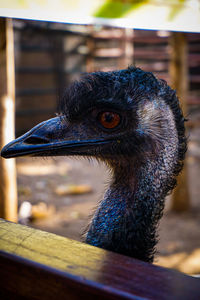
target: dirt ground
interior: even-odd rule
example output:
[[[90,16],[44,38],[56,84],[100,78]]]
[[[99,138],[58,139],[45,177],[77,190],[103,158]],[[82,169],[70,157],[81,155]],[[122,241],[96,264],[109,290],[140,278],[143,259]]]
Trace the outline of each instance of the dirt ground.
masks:
[[[99,164],[95,160],[90,162],[84,159],[76,159],[60,157],[55,159],[23,158],[17,159],[19,206],[25,201],[30,202],[35,209],[35,220],[28,222],[28,225],[37,228],[81,241],[82,239],[81,234],[88,223],[89,217],[103,196],[104,191],[109,181],[109,176],[107,171],[104,166]],[[177,269],[189,274],[193,274],[200,273],[200,198],[199,193],[200,179],[200,130],[194,128],[190,133],[190,138],[188,154],[189,184],[191,206],[189,211],[184,213],[175,213],[170,210],[170,199],[166,199],[166,206],[164,216],[161,221],[159,229],[160,240],[157,247],[158,251],[155,261],[156,264],[171,268]],[[63,186],[83,185],[92,189],[90,193],[81,193],[74,195],[66,195],[62,194]]]

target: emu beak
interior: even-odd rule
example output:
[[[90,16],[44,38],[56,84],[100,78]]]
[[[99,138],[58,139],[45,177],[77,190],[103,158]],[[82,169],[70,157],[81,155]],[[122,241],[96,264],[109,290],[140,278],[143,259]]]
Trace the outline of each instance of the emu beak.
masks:
[[[34,127],[29,131],[20,137],[14,140],[5,146],[4,147],[1,152],[1,156],[5,158],[12,158],[22,156],[51,156],[74,155],[90,155],[89,151],[93,148],[99,145],[106,144],[110,142],[110,140],[96,139],[83,139],[79,136],[77,136],[76,130],[73,130],[73,127],[68,127],[66,123],[62,119],[62,117],[55,117],[39,124]]]

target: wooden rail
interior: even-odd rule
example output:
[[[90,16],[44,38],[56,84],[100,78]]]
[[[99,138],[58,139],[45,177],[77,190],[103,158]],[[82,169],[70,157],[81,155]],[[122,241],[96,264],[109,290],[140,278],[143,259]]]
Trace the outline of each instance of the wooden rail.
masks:
[[[176,271],[156,266],[137,260],[110,252],[53,234],[16,224],[0,219],[0,299],[74,299],[163,299],[200,299],[200,280],[183,274]]]

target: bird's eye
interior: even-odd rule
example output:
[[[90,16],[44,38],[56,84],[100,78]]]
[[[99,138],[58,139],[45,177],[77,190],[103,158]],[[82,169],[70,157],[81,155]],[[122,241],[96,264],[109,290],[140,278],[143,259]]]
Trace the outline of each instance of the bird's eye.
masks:
[[[98,120],[104,128],[111,129],[113,129],[118,126],[121,120],[120,116],[116,113],[112,112],[101,112],[98,116]]]

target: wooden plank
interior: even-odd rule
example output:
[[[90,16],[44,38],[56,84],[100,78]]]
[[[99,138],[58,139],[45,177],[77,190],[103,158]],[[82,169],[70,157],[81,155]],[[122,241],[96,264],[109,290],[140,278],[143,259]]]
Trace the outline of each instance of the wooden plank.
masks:
[[[143,44],[148,44],[146,45],[152,44],[167,44],[168,40],[168,37],[160,37],[155,34],[156,35],[149,36],[151,35],[145,36],[130,36],[126,38],[127,41],[132,42]],[[97,39],[108,40],[120,40],[124,38],[123,34],[120,30],[122,29],[116,29],[114,30],[102,30],[93,34],[93,38]]]
[[[35,73],[33,77],[33,74],[28,72],[26,73],[17,73],[16,76],[16,85],[18,89],[22,89],[24,88],[28,89],[29,88],[33,89],[35,88],[42,89],[42,88],[46,89],[56,87],[55,73],[51,72],[45,74],[41,73]]]
[[[14,123],[15,101],[15,88],[14,65],[14,49],[13,34],[12,19],[4,19],[0,18],[0,74],[1,78],[0,83],[0,151],[3,146],[9,142],[14,139]],[[13,221],[17,221],[17,200],[16,177],[16,168],[14,159],[6,160],[0,157],[0,217]]]
[[[27,66],[21,67],[16,67],[15,69],[16,73],[21,74],[27,73],[30,74],[34,75],[41,74],[51,73],[54,72],[55,68],[53,67],[41,67],[38,65],[39,66],[29,67],[25,67]]]
[[[195,128],[200,127],[200,120],[198,119],[196,120],[189,120],[187,126],[189,128]],[[198,157],[199,159],[199,156]]]
[[[85,244],[46,232],[34,229],[29,227],[0,220],[0,290],[3,295],[9,295],[10,299],[74,299],[182,299],[200,299],[200,287],[199,280],[175,271],[156,266],[128,257]]]
[[[183,33],[172,33],[170,42],[171,44],[171,50],[170,71],[171,85],[177,92],[180,101],[184,116],[187,117],[187,104],[186,102],[188,90],[188,79],[187,50],[187,46],[186,35]],[[183,169],[178,178],[177,182],[178,184],[173,193],[172,202],[172,210],[177,211],[185,211],[189,209],[190,202],[189,197],[188,183],[187,176],[187,162],[185,159],[185,164]]]
[[[123,54],[124,56],[124,52],[123,49],[119,48],[101,48],[99,49],[95,49],[94,53],[94,57],[105,58],[114,57],[118,58],[122,56]]]
[[[17,89],[16,94],[17,97],[29,96],[44,95],[56,95],[57,91],[57,89],[53,87],[54,88],[29,88]]]
[[[192,82],[196,83],[200,83],[200,75],[190,75],[189,77],[189,81]]]
[[[16,60],[16,67],[30,67],[32,68],[36,66],[45,67],[54,67],[53,63],[52,58],[51,52],[44,51],[42,52],[37,52],[39,53],[32,52],[20,51],[20,55]]]
[[[200,105],[200,96],[197,95],[199,94],[195,95],[189,95],[187,101],[188,104],[191,105]],[[187,124],[188,126],[188,123]]]
[[[137,63],[137,67],[141,67],[142,68],[146,71],[155,72],[167,72],[168,70],[168,62],[160,61],[156,61],[152,62],[144,61],[145,62]]]
[[[24,117],[29,118],[31,116],[36,116],[48,114],[54,114],[53,112],[55,111],[55,107],[54,106],[54,110],[48,107],[49,108],[45,108],[37,107],[39,108],[28,109],[19,111],[17,114],[18,117]]]
[[[39,97],[37,95],[33,95],[22,97],[16,97],[16,110],[17,110],[16,114],[20,113],[20,112],[25,110],[29,110],[29,114],[31,114],[32,107],[34,109],[40,108],[49,110],[50,108],[54,114],[55,113],[58,100],[58,95],[54,95],[46,94],[48,95],[43,95]],[[20,108],[18,111],[18,107]]]

